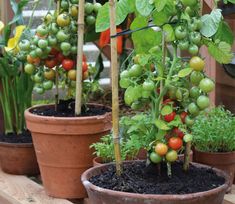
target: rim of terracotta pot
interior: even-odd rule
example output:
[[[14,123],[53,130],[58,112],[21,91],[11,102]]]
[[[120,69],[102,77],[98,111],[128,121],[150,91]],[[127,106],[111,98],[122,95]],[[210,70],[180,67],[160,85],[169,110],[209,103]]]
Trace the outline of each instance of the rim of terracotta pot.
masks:
[[[215,155],[224,155],[231,154],[235,154],[235,151],[227,152],[211,152],[201,151],[196,148],[195,147],[195,152],[206,154],[213,155],[217,156]]]
[[[14,143],[4,142],[0,142],[0,146],[12,147],[21,148],[29,148],[33,147],[33,143],[32,142],[28,143]]]
[[[88,103],[88,105],[98,106],[101,107],[105,107],[110,110],[110,112],[106,112],[105,114],[92,116],[73,117],[63,117],[45,116],[37,115],[30,112],[30,110],[31,110],[37,107],[43,108],[44,107],[52,107],[56,106],[54,104],[38,105],[31,107],[25,110],[25,117],[30,118],[30,120],[36,120],[40,122],[45,120],[45,118],[49,118],[54,121],[64,121],[68,122],[72,120],[73,121],[87,120],[95,119],[99,120],[106,117],[111,114],[111,109],[110,107],[104,105],[93,103]],[[49,120],[48,122],[50,122]]]
[[[228,188],[229,184],[229,177],[226,173],[221,170],[206,165],[195,163],[190,163],[200,168],[206,168],[213,169],[216,173],[216,174],[225,178],[225,183],[222,185],[216,188],[212,189],[208,191],[201,192],[188,194],[180,194],[182,195],[174,194],[166,194],[162,195],[148,194],[128,193],[126,192],[116,191],[96,186],[89,181],[88,180],[89,174],[90,174],[94,171],[99,171],[99,170],[108,168],[108,166],[112,165],[115,163],[111,163],[109,164],[105,164],[101,166],[93,167],[84,172],[81,177],[82,182],[85,187],[85,188],[89,188],[93,190],[91,191],[105,192],[110,195],[119,195],[130,198],[134,198],[139,197],[142,199],[152,199],[171,200],[182,199],[182,197],[187,198],[201,197],[209,194],[215,194],[219,192],[224,189],[225,190]],[[138,161],[136,162],[140,162],[142,161]]]

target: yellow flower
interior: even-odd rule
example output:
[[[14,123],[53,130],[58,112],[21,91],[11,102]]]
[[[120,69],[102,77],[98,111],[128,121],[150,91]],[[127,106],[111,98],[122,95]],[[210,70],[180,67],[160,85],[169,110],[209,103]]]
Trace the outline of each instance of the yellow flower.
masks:
[[[1,20],[0,23],[0,35],[1,33],[4,28],[4,24]]]
[[[21,26],[17,26],[15,30],[15,36],[9,39],[7,45],[7,47],[5,47],[6,52],[13,51],[16,53],[19,51],[18,44],[19,41],[23,32],[26,27],[27,26],[19,25]]]

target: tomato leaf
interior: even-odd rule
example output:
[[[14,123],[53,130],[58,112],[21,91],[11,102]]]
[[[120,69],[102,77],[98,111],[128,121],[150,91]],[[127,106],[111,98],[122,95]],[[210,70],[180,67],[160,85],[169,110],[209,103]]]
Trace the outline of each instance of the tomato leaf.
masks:
[[[223,21],[221,21],[217,32],[214,37],[214,40],[219,39],[221,41],[223,41],[230,44],[231,46],[233,43],[234,39],[233,32],[229,26],[227,22]]]
[[[178,74],[178,77],[183,78],[187,76],[193,71],[192,68],[187,68],[180,70]]]
[[[158,11],[159,11],[163,10],[167,2],[167,0],[155,0],[155,6],[157,10]]]
[[[208,45],[208,50],[211,56],[215,58],[216,60],[217,61],[222,64],[227,64],[231,62],[233,57],[233,55],[231,51],[231,47],[228,43],[224,42],[215,43],[213,42],[209,42]]]
[[[158,26],[160,26],[164,24],[165,22],[166,24],[168,20],[168,16],[163,10],[159,12],[156,10],[152,13],[154,14],[152,15],[154,23]]]
[[[136,8],[139,13],[143,16],[149,16],[152,11],[154,7],[154,5],[152,4],[150,4],[149,0],[136,0]]]
[[[157,135],[156,136],[156,140],[161,141],[163,139],[167,132],[164,130],[159,129]]]
[[[171,106],[167,105],[168,106],[164,106],[161,111],[161,115],[163,115],[164,116],[169,114],[173,112],[173,110]]]
[[[173,27],[169,24],[167,24],[163,26],[163,30],[165,34],[166,42],[170,42],[175,40],[175,36]]]
[[[200,31],[203,36],[208,37],[212,37],[217,31],[219,27],[222,17],[221,10],[219,9],[214,9],[216,10],[212,10],[212,12],[201,17],[202,24],[203,24],[201,29]]]
[[[168,130],[171,129],[167,126],[166,122],[163,121],[159,119],[156,119],[155,123],[156,127],[160,129],[161,130]]]

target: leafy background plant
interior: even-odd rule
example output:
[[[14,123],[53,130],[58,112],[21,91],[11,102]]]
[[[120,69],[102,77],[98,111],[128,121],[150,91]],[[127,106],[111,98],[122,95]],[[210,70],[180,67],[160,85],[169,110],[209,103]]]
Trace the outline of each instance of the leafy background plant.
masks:
[[[227,152],[234,151],[235,149],[235,119],[233,115],[227,110],[226,110],[222,107],[217,107],[212,109],[207,113],[202,114],[197,117],[193,126],[192,127],[193,142],[196,148],[197,149],[201,151],[210,152]]]

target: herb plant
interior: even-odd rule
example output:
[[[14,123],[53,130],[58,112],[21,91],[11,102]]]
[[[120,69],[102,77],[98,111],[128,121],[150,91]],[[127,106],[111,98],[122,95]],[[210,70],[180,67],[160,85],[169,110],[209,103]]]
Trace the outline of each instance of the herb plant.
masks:
[[[235,119],[233,115],[227,110],[222,107],[217,107],[212,109],[208,112],[199,115],[196,119],[192,127],[193,143],[196,149],[201,151],[208,152],[230,152],[235,150]]]

